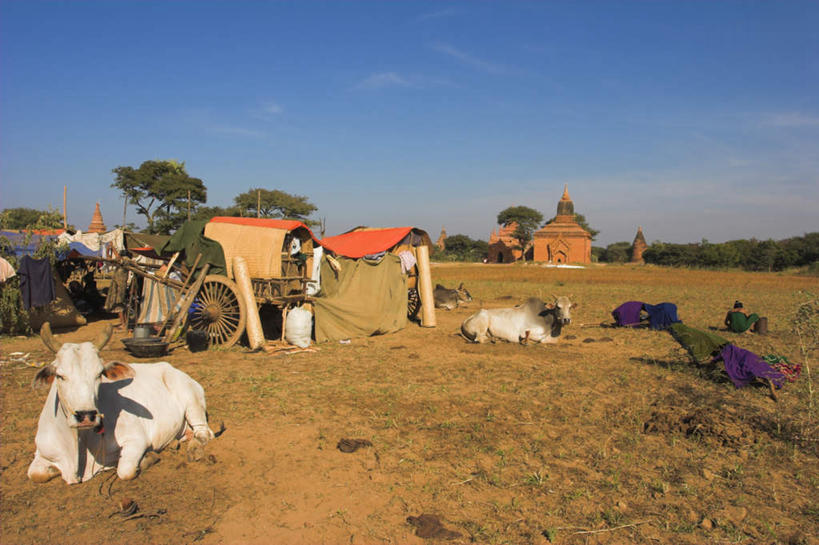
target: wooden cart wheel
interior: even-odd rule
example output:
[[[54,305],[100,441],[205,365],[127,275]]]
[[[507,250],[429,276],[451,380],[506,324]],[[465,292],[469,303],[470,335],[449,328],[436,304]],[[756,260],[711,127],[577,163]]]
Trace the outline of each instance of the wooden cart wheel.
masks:
[[[407,315],[410,320],[415,320],[421,306],[420,297],[417,288],[408,288],[408,310]]]
[[[207,275],[191,307],[190,326],[194,329],[207,331],[211,344],[226,347],[233,346],[245,331],[247,311],[244,300],[240,297],[238,288],[233,281],[222,275]]]

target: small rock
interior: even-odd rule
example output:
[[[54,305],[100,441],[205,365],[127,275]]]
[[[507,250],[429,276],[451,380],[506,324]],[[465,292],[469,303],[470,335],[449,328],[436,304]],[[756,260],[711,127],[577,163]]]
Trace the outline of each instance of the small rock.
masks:
[[[737,526],[746,518],[748,513],[746,507],[736,506],[728,506],[720,511],[718,514],[718,518],[728,520]]]
[[[625,511],[628,507],[628,505],[625,501],[621,500],[617,502],[617,508],[621,511]]]
[[[709,530],[713,529],[713,525],[712,521],[708,518],[706,517],[700,522],[700,526],[702,529]]]
[[[711,481],[715,479],[716,475],[714,473],[707,469],[703,468],[701,472],[703,478],[707,480],[707,481]]]
[[[686,517],[688,521],[692,523],[696,523],[700,518],[698,514],[693,510],[689,510]]]

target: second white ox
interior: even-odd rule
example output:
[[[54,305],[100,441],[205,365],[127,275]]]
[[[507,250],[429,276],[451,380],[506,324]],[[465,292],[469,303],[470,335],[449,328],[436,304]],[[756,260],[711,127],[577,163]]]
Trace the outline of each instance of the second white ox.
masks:
[[[120,479],[133,479],[153,456],[145,456],[151,452],[157,452],[176,439],[192,436],[191,446],[199,449],[215,436],[207,423],[204,389],[185,373],[164,362],[152,364],[128,364],[117,362],[103,362],[98,353],[111,337],[110,325],[95,342],[57,344],[47,323],[41,328],[41,337],[45,345],[56,354],[56,359],[37,374],[33,384],[51,387],[40,417],[35,440],[36,454],[28,470],[29,479],[36,482],[44,482],[59,475],[69,484],[85,481],[103,470],[116,467]]]
[[[511,308],[483,309],[467,318],[462,324],[461,331],[466,340],[481,343],[497,338],[512,342],[529,342],[550,343],[557,342],[563,327],[571,322],[570,310],[574,306],[566,296],[556,297],[553,305],[548,305],[536,298],[531,298],[521,304]]]

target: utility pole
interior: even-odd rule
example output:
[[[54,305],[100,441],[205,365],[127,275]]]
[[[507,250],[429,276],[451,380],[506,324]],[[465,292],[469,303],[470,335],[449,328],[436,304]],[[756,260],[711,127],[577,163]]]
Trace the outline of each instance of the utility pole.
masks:
[[[64,230],[68,231],[67,230],[67,185],[64,185],[63,204],[63,218]]]
[[[257,218],[260,218],[261,216],[260,203],[260,189],[257,189]]]

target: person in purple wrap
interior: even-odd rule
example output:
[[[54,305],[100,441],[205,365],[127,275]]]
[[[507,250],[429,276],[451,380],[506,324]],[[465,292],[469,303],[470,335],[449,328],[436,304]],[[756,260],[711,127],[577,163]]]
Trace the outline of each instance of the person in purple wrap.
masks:
[[[629,301],[622,304],[611,312],[617,326],[624,327],[632,327],[640,325],[644,319],[641,314],[645,303],[638,301]]]
[[[723,360],[726,373],[736,388],[746,386],[756,379],[767,383],[772,398],[777,401],[776,389],[780,389],[783,386],[786,376],[767,363],[758,355],[729,343],[723,347],[719,355],[714,361]]]

